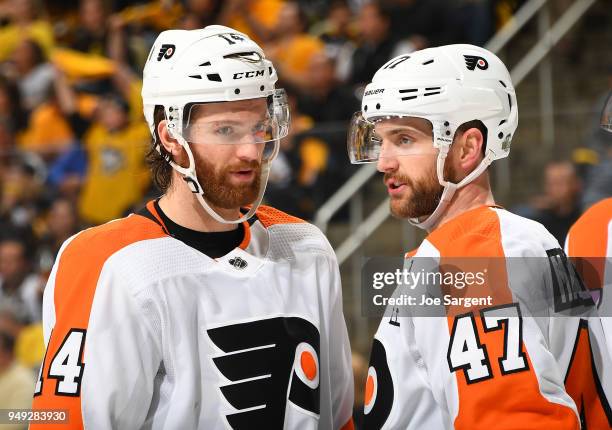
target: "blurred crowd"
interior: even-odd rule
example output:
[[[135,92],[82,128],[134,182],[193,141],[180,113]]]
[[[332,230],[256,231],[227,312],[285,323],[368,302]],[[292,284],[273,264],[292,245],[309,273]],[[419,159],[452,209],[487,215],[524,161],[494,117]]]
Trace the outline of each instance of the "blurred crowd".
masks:
[[[42,292],[61,244],[78,230],[122,216],[157,194],[150,181],[144,157],[150,146],[149,131],[144,121],[140,96],[142,68],[157,33],[168,28],[196,29],[211,24],[224,24],[246,33],[259,42],[278,69],[282,87],[287,89],[292,111],[291,133],[281,142],[281,152],[272,169],[266,202],[308,220],[336,188],[354,172],[345,155],[346,125],[359,106],[364,85],[379,67],[393,56],[444,43],[470,43],[482,46],[512,15],[519,2],[514,0],[315,0],[311,1],[271,0],[88,0],[55,2],[36,0],[0,0],[0,405],[16,408],[23,393],[15,387],[33,382],[44,353],[40,323]],[[546,169],[546,195],[530,206],[533,218],[550,212],[554,224],[557,215],[573,220],[580,210],[578,169],[570,163],[561,162]],[[609,157],[607,144],[594,143],[589,156]],[[31,390],[27,391],[25,407],[30,404]]]

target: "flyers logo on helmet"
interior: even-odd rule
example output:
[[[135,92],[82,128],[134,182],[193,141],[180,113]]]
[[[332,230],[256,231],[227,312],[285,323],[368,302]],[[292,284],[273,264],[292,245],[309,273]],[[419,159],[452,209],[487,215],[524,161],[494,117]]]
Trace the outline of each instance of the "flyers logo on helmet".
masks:
[[[464,55],[466,66],[469,70],[475,70],[476,67],[481,70],[485,70],[488,69],[488,63],[483,57],[477,56],[468,55]]]
[[[319,376],[319,331],[313,324],[299,317],[278,317],[230,325],[207,330],[212,342],[223,352],[213,358],[214,365],[230,383],[219,388],[223,396],[238,412],[226,415],[227,422],[232,429],[271,428],[283,428],[287,401],[309,412],[318,415],[320,411]]]
[[[168,59],[172,57],[175,51],[175,45],[171,44],[162,44],[159,53],[157,57],[157,61],[161,61],[163,58]]]

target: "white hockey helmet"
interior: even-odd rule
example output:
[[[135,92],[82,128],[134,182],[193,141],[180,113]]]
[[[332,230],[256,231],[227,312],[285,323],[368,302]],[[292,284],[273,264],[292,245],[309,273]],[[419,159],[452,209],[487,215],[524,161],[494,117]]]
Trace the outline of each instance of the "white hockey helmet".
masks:
[[[181,167],[166,155],[166,161],[183,176],[184,180],[205,210],[217,221],[225,223],[240,223],[251,217],[261,202],[266,186],[271,162],[277,154],[280,139],[288,134],[289,111],[284,90],[275,88],[277,74],[271,62],[265,58],[263,50],[246,35],[224,26],[212,25],[199,30],[167,30],[159,34],[150,52],[144,68],[142,94],[145,118],[155,140],[155,125],[154,114],[156,106],[163,106],[168,126],[169,134],[183,146],[189,158],[189,167]],[[190,123],[192,110],[200,105],[263,98],[269,102],[265,124],[253,131],[250,125],[239,128],[240,136],[248,134],[254,143],[265,144],[261,166],[260,189],[256,200],[247,214],[235,220],[227,220],[213,210],[208,203],[198,180],[192,151],[188,144],[207,143],[212,142],[195,142],[189,138],[189,132],[197,125]],[[240,138],[233,141],[227,139],[222,143],[241,143]],[[156,149],[161,153],[161,142],[155,142]]]
[[[410,219],[412,224],[425,229],[432,227],[446,208],[456,190],[472,181],[484,171],[492,161],[509,156],[510,143],[518,124],[518,111],[515,91],[506,67],[498,57],[486,49],[466,44],[457,44],[425,49],[396,57],[385,64],[376,72],[371,83],[365,88],[361,112],[357,112],[352,120],[348,138],[348,152],[352,163],[376,162],[381,155],[381,141],[374,132],[374,126],[377,120],[408,117],[426,118],[433,126],[433,146],[438,149],[437,170],[438,179],[444,190],[440,204],[426,220]],[[458,184],[451,183],[443,178],[444,162],[459,126],[473,120],[480,120],[487,128],[485,156],[479,166]]]

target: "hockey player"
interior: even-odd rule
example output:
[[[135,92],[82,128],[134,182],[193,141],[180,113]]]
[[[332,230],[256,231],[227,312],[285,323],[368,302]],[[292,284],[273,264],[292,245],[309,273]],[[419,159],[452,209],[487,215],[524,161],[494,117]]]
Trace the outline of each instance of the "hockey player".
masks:
[[[602,200],[591,206],[574,224],[569,231],[565,243],[565,250],[568,256],[572,257],[573,261],[584,280],[586,285],[594,296],[603,324],[609,350],[612,357],[612,196]],[[612,92],[609,93],[601,118],[601,128],[612,133]]]
[[[610,421],[610,375],[602,370],[607,360],[598,318],[585,331],[580,319],[567,316],[575,313],[593,315],[593,300],[586,299],[556,240],[539,224],[512,214],[495,205],[486,168],[494,161],[506,157],[518,122],[517,100],[507,67],[490,51],[471,45],[451,45],[422,50],[392,59],[379,70],[365,90],[361,111],[353,117],[347,145],[352,163],[376,162],[387,186],[392,214],[428,231],[428,235],[415,252],[406,255],[405,271],[414,271],[425,257],[435,262],[434,269],[444,273],[447,263],[460,264],[456,258],[479,257],[489,270],[478,290],[467,288],[462,294],[488,293],[496,302],[466,308],[452,305],[432,307],[433,317],[428,316],[426,307],[393,306],[381,322],[374,338],[365,392],[365,429],[499,429],[578,429],[585,414],[595,418],[587,428],[607,428]],[[412,293],[425,291],[424,299],[435,299],[437,290],[415,283]],[[592,378],[592,365],[599,373],[599,379]],[[521,256],[519,267],[511,260]],[[409,290],[399,285],[395,293]]]
[[[69,420],[57,428],[114,429],[327,429],[352,428],[353,385],[350,349],[343,315],[339,273],[334,254],[325,237],[313,226],[270,207],[260,206],[270,166],[287,131],[289,114],[283,91],[274,87],[278,75],[259,46],[245,35],[223,26],[210,26],[197,31],[169,30],[158,35],[145,66],[142,92],[145,116],[153,134],[156,153],[151,155],[153,175],[164,195],[136,214],[79,233],[63,244],[44,294],[44,331],[47,350],[35,393],[34,409],[67,409]]]

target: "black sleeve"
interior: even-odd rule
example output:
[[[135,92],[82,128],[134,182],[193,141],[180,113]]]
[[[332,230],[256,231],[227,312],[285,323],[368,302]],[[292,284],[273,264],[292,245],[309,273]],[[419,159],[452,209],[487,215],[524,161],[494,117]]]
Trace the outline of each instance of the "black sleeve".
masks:
[[[87,130],[90,126],[91,122],[82,116],[77,112],[75,112],[67,116],[67,119],[72,130],[76,138],[80,141]]]

